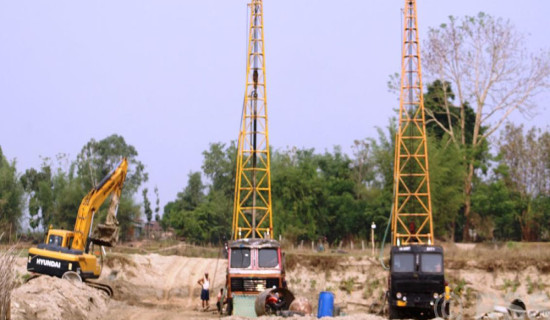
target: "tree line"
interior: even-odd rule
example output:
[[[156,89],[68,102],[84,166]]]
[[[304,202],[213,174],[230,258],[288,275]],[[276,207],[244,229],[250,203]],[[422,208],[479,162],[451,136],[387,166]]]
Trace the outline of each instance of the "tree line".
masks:
[[[381,237],[388,222],[392,204],[394,141],[396,123],[392,120],[385,129],[379,129],[379,137],[355,141],[350,155],[343,153],[340,147],[319,153],[312,149],[293,148],[273,151],[271,165],[274,232],[291,241],[316,240],[325,236],[330,242],[368,238],[372,221],[377,225],[377,236]],[[550,132],[534,128],[525,132],[523,127],[508,123],[501,134],[502,138],[493,145],[487,143],[486,149],[495,150],[495,154],[488,151],[478,158],[472,194],[472,208],[470,228],[471,240],[511,240],[546,241],[550,239]],[[204,153],[202,171],[190,172],[187,187],[165,206],[162,221],[163,226],[175,228],[179,235],[196,242],[218,242],[230,238],[235,174],[236,147],[233,143],[213,143]],[[440,138],[431,132],[428,139],[433,214],[436,238],[461,242],[464,226],[464,197],[463,180],[467,169],[462,162],[461,150],[448,142],[448,138]]]

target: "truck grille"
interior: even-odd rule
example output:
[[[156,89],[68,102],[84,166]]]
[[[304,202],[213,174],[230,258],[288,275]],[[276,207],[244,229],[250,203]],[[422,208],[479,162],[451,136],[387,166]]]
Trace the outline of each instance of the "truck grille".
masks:
[[[279,286],[279,278],[231,278],[231,290],[235,292],[237,291],[246,292],[259,292],[263,291],[268,288],[277,287]]]

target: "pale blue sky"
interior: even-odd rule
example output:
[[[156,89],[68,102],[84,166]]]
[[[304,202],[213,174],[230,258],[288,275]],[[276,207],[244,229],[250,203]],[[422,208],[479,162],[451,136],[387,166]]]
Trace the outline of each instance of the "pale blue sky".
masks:
[[[228,142],[237,138],[244,90],[247,23],[245,0],[113,1],[46,1],[0,0],[0,145],[8,158],[17,158],[18,171],[41,165],[39,155],[52,157],[59,153],[67,153],[73,158],[90,138],[101,139],[113,133],[121,134],[137,148],[150,176],[149,189],[158,184],[162,203],[172,200],[185,185],[188,172],[200,170],[202,153],[212,141]],[[278,149],[288,146],[313,147],[320,152],[339,144],[348,150],[354,139],[376,136],[375,126],[386,126],[396,104],[396,97],[387,91],[388,75],[400,69],[400,11],[404,0],[264,0],[270,143]],[[522,33],[528,34],[527,42],[529,49],[549,48],[550,1],[542,0],[418,0],[420,37],[424,39],[428,27],[439,26],[451,14],[459,16],[476,14],[480,11],[510,19]],[[547,127],[550,118],[549,93],[539,97],[539,116],[526,124]],[[521,115],[514,115],[513,120],[525,122]]]

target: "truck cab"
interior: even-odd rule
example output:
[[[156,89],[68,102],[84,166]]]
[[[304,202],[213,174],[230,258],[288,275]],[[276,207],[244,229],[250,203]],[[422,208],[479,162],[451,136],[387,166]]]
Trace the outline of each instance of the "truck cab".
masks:
[[[232,314],[233,309],[237,311],[246,309],[249,312],[254,312],[254,306],[253,302],[255,297],[267,289],[276,288],[286,288],[285,278],[284,261],[279,242],[271,239],[257,239],[249,238],[230,241],[227,248],[228,252],[228,261],[226,285],[227,289],[226,295],[228,304],[228,313]],[[235,305],[247,300],[253,301],[246,306]],[[249,315],[246,311],[240,314],[245,316]]]
[[[387,294],[389,306],[389,319],[406,319],[410,318],[421,319],[430,319],[437,316],[446,318],[449,314],[449,290],[445,281],[443,261],[443,250],[440,246],[424,245],[408,245],[404,246],[395,246],[391,247],[390,262],[389,290]]]

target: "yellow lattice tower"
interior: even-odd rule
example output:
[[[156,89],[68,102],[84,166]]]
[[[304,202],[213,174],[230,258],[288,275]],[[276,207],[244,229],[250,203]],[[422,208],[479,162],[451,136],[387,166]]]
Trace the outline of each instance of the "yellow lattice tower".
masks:
[[[416,0],[406,0],[405,5],[400,98],[399,121],[399,126],[396,136],[396,143],[394,167],[394,198],[392,222],[393,245],[416,244],[434,244],[431,201],[427,143],[426,135],[424,105],[422,90],[422,80],[420,50],[417,20]]]
[[[271,194],[270,158],[269,145],[266,88],[263,16],[263,6],[261,0],[252,0],[248,6],[250,13],[250,24],[247,59],[246,84],[242,123],[238,141],[238,150],[233,219],[233,239],[246,238],[273,238]]]

